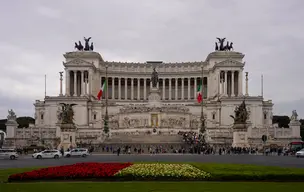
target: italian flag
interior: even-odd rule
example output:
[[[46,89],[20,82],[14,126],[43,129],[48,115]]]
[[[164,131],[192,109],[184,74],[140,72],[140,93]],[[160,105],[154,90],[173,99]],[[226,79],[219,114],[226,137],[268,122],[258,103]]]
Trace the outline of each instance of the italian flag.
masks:
[[[201,103],[203,99],[202,96],[202,82],[200,82],[200,84],[197,88],[197,102],[200,103]]]
[[[105,80],[100,90],[101,91],[99,91],[97,96],[98,100],[100,100],[105,91],[107,87],[106,88],[107,84],[106,80]]]

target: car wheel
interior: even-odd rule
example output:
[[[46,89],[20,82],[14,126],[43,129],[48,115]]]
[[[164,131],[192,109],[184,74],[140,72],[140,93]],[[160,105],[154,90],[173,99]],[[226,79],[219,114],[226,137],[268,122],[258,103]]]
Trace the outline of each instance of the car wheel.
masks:
[[[59,158],[59,155],[55,155],[54,158],[57,159]]]
[[[69,154],[67,154],[66,157],[68,157],[68,158],[72,156]]]
[[[10,158],[10,160],[15,160],[17,158],[13,155],[11,155]]]
[[[83,153],[82,157],[86,157],[88,155],[84,154]]]
[[[38,154],[37,159],[42,159],[42,157],[43,156],[39,155]]]

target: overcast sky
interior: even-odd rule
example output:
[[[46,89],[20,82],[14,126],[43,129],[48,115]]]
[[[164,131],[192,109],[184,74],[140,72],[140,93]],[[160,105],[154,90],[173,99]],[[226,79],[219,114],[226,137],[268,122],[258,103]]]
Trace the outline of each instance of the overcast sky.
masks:
[[[285,114],[290,116],[293,109],[297,109],[299,116],[304,117],[304,91],[303,87],[304,77],[304,64],[302,58],[304,54],[304,35],[303,30],[304,0],[214,0],[116,0],[54,0],[50,1],[42,0],[2,0],[0,8],[0,21],[1,27],[0,34],[1,80],[0,95],[0,118],[6,118],[8,109],[14,109],[18,116],[28,115],[33,117],[34,111],[33,103],[37,99],[44,99],[44,74],[47,74],[47,95],[59,95],[59,71],[63,71],[63,52],[74,51],[74,41],[83,40],[83,36],[91,36],[97,50],[107,61],[125,61],[144,62],[148,60],[159,60],[170,62],[204,61],[207,55],[214,50],[215,37],[226,37],[228,41],[233,41],[235,50],[244,53],[246,62],[245,71],[249,71],[249,95],[261,95],[261,75],[264,74],[264,93],[265,99],[272,99],[274,103],[274,114]]]

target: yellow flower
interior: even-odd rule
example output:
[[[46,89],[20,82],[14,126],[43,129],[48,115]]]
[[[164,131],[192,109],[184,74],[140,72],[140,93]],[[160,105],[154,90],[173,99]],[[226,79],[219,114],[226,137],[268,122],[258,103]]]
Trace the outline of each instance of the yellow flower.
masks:
[[[115,175],[118,176],[125,176],[140,177],[145,178],[145,177],[149,178],[154,177],[152,178],[163,177],[192,179],[209,178],[210,174],[200,170],[197,168],[191,165],[187,164],[166,164],[157,163],[153,164],[135,164],[120,171]]]

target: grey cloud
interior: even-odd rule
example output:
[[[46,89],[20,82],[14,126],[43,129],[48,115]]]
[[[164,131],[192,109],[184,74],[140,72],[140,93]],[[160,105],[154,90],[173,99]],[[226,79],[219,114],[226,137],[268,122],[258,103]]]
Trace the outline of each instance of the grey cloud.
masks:
[[[62,61],[62,53],[73,50],[73,41],[82,40],[83,36],[92,36],[96,48],[106,60],[129,61],[163,60],[168,62],[183,61],[202,61],[213,49],[215,36],[225,37],[234,43],[235,50],[245,53],[246,66],[245,71],[249,71],[250,95],[259,95],[261,87],[260,82],[260,76],[264,73],[264,95],[266,99],[272,99],[275,104],[275,113],[289,114],[291,109],[290,105],[301,106],[304,98],[304,91],[299,85],[304,79],[302,73],[304,69],[302,61],[304,39],[302,19],[304,15],[302,8],[304,4],[301,0],[288,1],[278,0],[259,1],[243,0],[215,0],[211,1],[195,0],[184,1],[180,0],[158,0],[150,1],[132,0],[128,1],[120,0],[103,1],[93,0],[85,2],[80,0],[60,1],[61,0],[45,1],[34,0],[20,1],[7,1],[0,8],[0,24],[6,28],[0,31],[0,53],[3,73],[0,77],[3,86],[0,89],[0,94],[5,95],[4,101],[8,98],[17,98],[21,96],[20,92],[26,92],[24,97],[32,104],[35,99],[43,97],[44,83],[44,74],[48,74],[48,94],[58,95],[58,72],[63,70]],[[0,112],[0,116],[5,116],[6,112]]]

